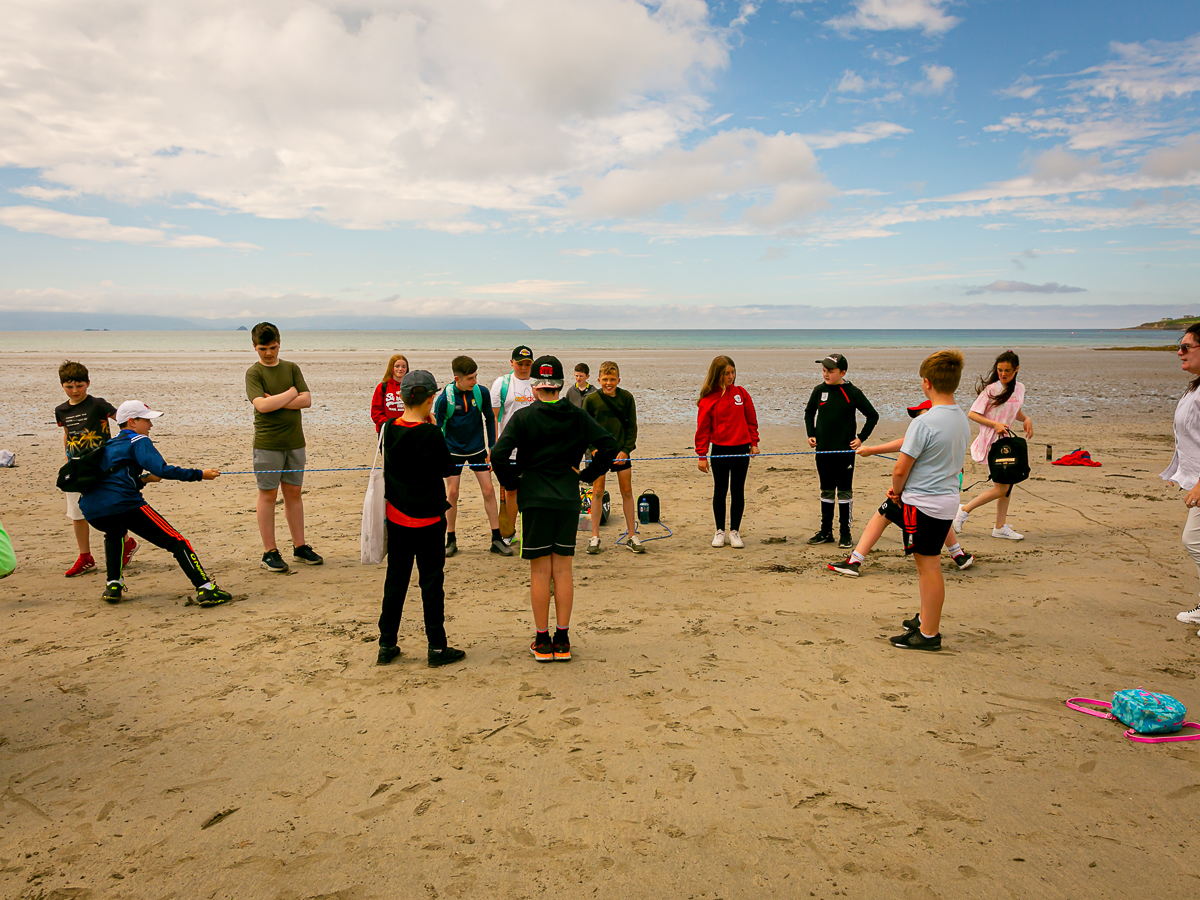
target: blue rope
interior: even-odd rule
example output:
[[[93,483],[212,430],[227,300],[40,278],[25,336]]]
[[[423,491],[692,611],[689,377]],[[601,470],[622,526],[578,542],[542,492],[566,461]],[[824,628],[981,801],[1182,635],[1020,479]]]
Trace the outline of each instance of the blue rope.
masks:
[[[281,474],[301,472],[337,472],[370,471],[372,467],[361,466],[357,467],[309,469],[274,470],[255,470],[222,472],[221,475],[238,475]],[[833,450],[829,451],[795,451],[774,453],[744,454],[721,454],[719,458],[760,458],[811,455],[856,453],[854,450]],[[646,462],[655,461],[687,460],[693,457],[677,456],[663,457],[631,457],[630,461]],[[487,470],[496,464],[466,464],[467,468]],[[894,457],[879,455],[879,458],[895,461]],[[696,459],[710,459],[707,457],[694,457]]]

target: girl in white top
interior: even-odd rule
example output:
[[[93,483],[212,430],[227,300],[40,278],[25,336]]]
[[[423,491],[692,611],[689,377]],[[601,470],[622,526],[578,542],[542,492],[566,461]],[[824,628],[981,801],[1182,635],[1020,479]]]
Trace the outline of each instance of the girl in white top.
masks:
[[[1010,350],[1002,353],[997,357],[990,373],[978,386],[978,396],[967,417],[981,426],[979,433],[970,446],[971,457],[977,462],[986,462],[989,450],[998,438],[1009,432],[1014,421],[1022,422],[1026,439],[1033,438],[1032,420],[1021,410],[1025,394],[1025,386],[1015,380],[1020,367],[1018,355]],[[991,535],[996,538],[1019,541],[1024,537],[1005,523],[1013,486],[994,482],[994,486],[960,508],[953,522],[953,529],[957,534],[961,531],[971,511],[995,500],[997,504],[995,526]]]
[[[1200,390],[1200,337],[1200,325],[1192,325],[1183,336],[1177,351],[1182,370],[1196,376],[1192,381],[1178,403],[1174,416],[1175,452],[1168,467],[1161,475],[1162,479],[1174,483],[1187,491],[1184,502],[1189,511],[1182,538],[1185,549],[1200,569]],[[1200,625],[1200,603],[1194,608],[1177,614],[1177,620]]]

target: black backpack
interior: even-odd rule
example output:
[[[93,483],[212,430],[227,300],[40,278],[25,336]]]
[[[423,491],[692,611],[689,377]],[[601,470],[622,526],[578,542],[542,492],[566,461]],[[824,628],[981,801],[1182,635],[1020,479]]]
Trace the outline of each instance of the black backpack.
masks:
[[[1027,443],[1024,439],[1010,434],[995,441],[989,451],[988,456],[989,474],[992,481],[1001,484],[1012,485],[1022,482],[1028,478],[1031,470],[1029,465]]]
[[[62,491],[69,492],[88,493],[101,485],[113,469],[105,469],[102,465],[102,454],[105,448],[103,445],[77,458],[71,458],[60,468],[55,485]]]
[[[637,513],[639,522],[643,524],[656,523],[660,521],[660,508],[659,499],[653,490],[646,490],[639,496],[637,504]]]

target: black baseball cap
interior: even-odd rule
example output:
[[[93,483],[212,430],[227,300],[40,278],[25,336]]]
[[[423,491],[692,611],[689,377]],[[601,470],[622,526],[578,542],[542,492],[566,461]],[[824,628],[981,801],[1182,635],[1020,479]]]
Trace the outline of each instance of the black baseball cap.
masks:
[[[552,388],[557,389],[562,387],[564,380],[563,366],[557,357],[547,355],[538,358],[533,364],[530,376],[532,388]]]
[[[848,364],[845,356],[839,353],[832,353],[822,359],[814,360],[819,363],[826,369],[839,369],[845,371],[848,369]]]
[[[407,373],[402,380],[400,387],[401,398],[406,405],[423,403],[437,392],[438,386],[434,376],[426,370],[414,370]]]
[[[527,346],[521,345],[513,349],[511,359],[514,360],[524,362],[533,360],[532,350]]]

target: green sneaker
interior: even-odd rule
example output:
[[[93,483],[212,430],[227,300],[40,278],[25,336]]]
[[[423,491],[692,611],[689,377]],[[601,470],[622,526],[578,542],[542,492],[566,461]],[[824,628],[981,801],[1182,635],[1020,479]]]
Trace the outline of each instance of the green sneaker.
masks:
[[[197,588],[197,604],[201,607],[210,607],[222,604],[228,602],[232,599],[232,595],[228,592],[220,589],[217,585],[213,584],[211,588]]]
[[[102,596],[103,600],[111,604],[116,604],[120,602],[123,594],[127,589],[124,582],[109,582],[106,586]]]

